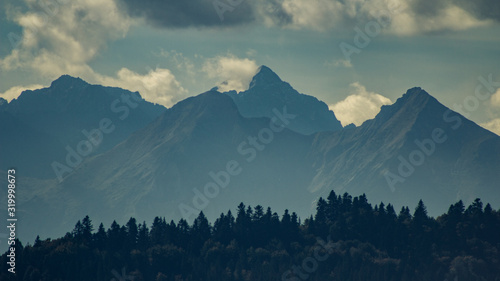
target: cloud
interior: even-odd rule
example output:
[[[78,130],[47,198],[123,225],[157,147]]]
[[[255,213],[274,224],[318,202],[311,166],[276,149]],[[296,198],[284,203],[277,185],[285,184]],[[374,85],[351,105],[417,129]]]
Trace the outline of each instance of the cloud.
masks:
[[[491,24],[493,20],[498,21],[500,10],[499,4],[493,0],[475,2],[462,0],[439,0],[435,1],[421,0],[402,1],[398,0],[370,0],[366,1],[352,0],[283,0],[282,5],[283,9],[291,17],[288,27],[299,29],[305,28],[319,30],[326,30],[358,26],[362,27],[371,21],[383,19],[385,26],[385,31],[400,35],[409,35],[421,33],[432,33],[461,30]],[[496,12],[488,11],[486,2],[491,2],[491,6]]]
[[[193,61],[189,58],[183,55],[184,54],[175,50],[168,51],[163,49],[159,49],[161,50],[157,53],[153,53],[155,56],[167,59],[170,65],[174,65],[177,69],[184,72],[188,75],[192,77],[194,77],[196,73],[195,65]]]
[[[108,86],[114,86],[127,89],[133,91],[139,91],[141,95],[145,100],[163,105],[167,107],[171,107],[178,101],[187,97],[187,90],[183,88],[172,73],[168,69],[156,68],[155,70],[151,69],[147,74],[141,75],[126,68],[123,68],[117,72],[117,78],[102,76],[97,78],[101,84]]]
[[[327,30],[333,28],[346,19],[345,13],[349,12],[350,8],[349,5],[354,1],[342,1],[312,0],[308,1],[304,0],[284,0],[282,6],[285,13],[289,15],[290,20],[287,26],[297,29],[308,28],[318,30]]]
[[[237,0],[191,0],[187,1],[177,0],[165,0],[161,1],[151,0],[118,0],[122,8],[131,16],[145,19],[150,24],[157,27],[176,28],[193,27],[191,26],[202,27],[208,27],[231,26],[255,22],[253,1]]]
[[[23,91],[28,90],[34,90],[44,88],[44,86],[39,84],[32,84],[34,85],[24,86],[15,86],[10,88],[4,92],[0,94],[0,98],[2,98],[10,102],[13,99],[17,98]]]
[[[486,129],[491,131],[500,136],[500,118],[497,118],[485,123],[482,123],[479,125]]]
[[[287,11],[283,0],[257,0],[252,3],[255,3],[256,17],[258,21],[263,22],[267,26],[287,26],[293,23],[293,14]]]
[[[229,54],[228,56],[220,56],[213,58],[207,59],[204,64],[202,69],[208,76],[210,78],[218,80],[218,85],[219,91],[223,92],[232,90],[241,91],[247,90],[252,78],[256,74],[258,67],[255,61],[247,58],[241,59]]]
[[[186,96],[187,92],[180,84],[170,70],[159,68],[149,70],[147,74],[141,75],[127,68],[123,68],[118,71],[115,77],[103,75],[94,71],[89,65],[107,45],[111,41],[124,37],[134,21],[118,7],[114,0],[77,0],[73,1],[65,0],[42,2],[50,4],[44,7],[32,0],[25,0],[28,9],[24,11],[14,10],[9,12],[9,17],[22,27],[22,34],[12,35],[14,49],[5,57],[0,60],[0,69],[5,71],[20,69],[48,79],[55,79],[63,74],[80,77],[88,82],[120,87],[134,91],[139,91],[146,100],[168,106]],[[10,98],[18,96],[22,90],[29,87],[18,86],[8,90],[4,95]],[[189,63],[180,66],[182,54],[174,53],[174,59],[179,63],[178,67],[193,68]]]
[[[491,96],[491,105],[495,107],[500,107],[500,88],[498,88],[495,93]]]
[[[491,20],[500,21],[500,2],[496,0],[477,0],[473,1],[467,0],[436,0],[432,1],[424,0],[414,0],[410,2],[414,11],[423,15],[429,15],[434,16],[445,10],[451,6],[455,6],[467,11],[472,16],[478,19],[484,19]]]
[[[445,2],[441,1],[431,4],[426,3],[424,8],[414,5],[417,1],[413,1],[413,6],[409,6],[400,13],[395,13],[390,24],[389,31],[395,34],[402,35],[425,34],[429,34],[464,30],[487,25],[493,23],[490,19],[482,17],[477,17],[461,6],[449,1]],[[433,10],[428,7],[434,7]]]
[[[97,1],[93,0],[59,1],[49,1],[51,2],[25,0],[28,9],[24,11],[16,10],[9,10],[8,16],[22,28],[22,34],[9,34],[14,48],[10,54],[0,60],[0,68],[4,70],[21,69],[31,71],[53,79],[63,74],[68,74],[76,76],[83,76],[92,74],[92,69],[86,64],[98,55],[99,51],[106,47],[108,42],[125,36],[132,22],[128,16],[120,12],[114,1],[110,0]],[[41,3],[45,5],[40,8]]]
[[[330,67],[337,67],[352,68],[353,66],[350,60],[340,59],[333,61],[326,61],[324,64],[325,66]]]
[[[498,118],[498,115],[497,108],[500,108],[500,88],[498,88],[495,93],[491,96],[490,103],[490,107],[493,119],[492,118],[489,122],[481,123],[479,125],[486,129],[491,131],[500,136],[500,118]],[[496,116],[497,118],[495,118],[495,114]]]
[[[267,26],[273,26],[296,29],[308,29],[324,31],[340,28],[351,29],[356,26],[362,27],[367,23],[382,16],[390,22],[383,30],[394,34],[407,35],[422,33],[434,33],[467,29],[500,22],[500,2],[496,0],[433,0],[287,0],[192,0],[188,1],[170,0],[159,1],[153,0],[106,0],[102,1],[88,0],[52,0],[48,9],[35,9],[37,0],[24,0],[31,9],[26,13],[14,12],[8,16],[25,28],[22,45],[33,46],[37,44],[59,45],[58,49],[64,56],[77,48],[81,49],[78,58],[93,57],[100,47],[106,43],[100,39],[123,36],[134,19],[140,19],[153,26],[160,28],[187,28],[191,27],[226,28],[236,26],[262,23]],[[91,49],[77,38],[90,38]],[[92,36],[86,36],[88,32],[98,33]]]
[[[391,100],[377,93],[367,91],[365,87],[358,82],[350,84],[350,95],[343,100],[330,106],[330,108],[335,114],[343,126],[353,123],[357,126],[361,125],[366,120],[374,118],[379,111],[382,105],[392,104]]]
[[[383,30],[387,32],[399,35],[409,35],[425,33],[435,33],[462,30],[490,24],[500,21],[500,2],[496,0],[481,0],[477,1],[463,0],[348,0],[196,0],[187,1],[169,0],[162,1],[148,0],[144,1],[134,0],[117,0],[125,12],[132,17],[144,19],[148,23],[154,26],[164,28],[207,27],[217,28],[262,23],[267,26],[271,26],[295,29],[309,29],[323,31],[341,28],[347,28],[351,29],[356,26],[363,26],[369,22],[381,17],[388,23]]]

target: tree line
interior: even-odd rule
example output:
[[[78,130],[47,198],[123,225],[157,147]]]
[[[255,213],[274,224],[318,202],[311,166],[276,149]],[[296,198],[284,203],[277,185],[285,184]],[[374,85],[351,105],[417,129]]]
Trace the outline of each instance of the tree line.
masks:
[[[163,217],[155,217],[151,226],[132,218],[123,226],[114,221],[107,230],[101,222],[96,229],[88,216],[77,222],[73,230],[61,238],[41,240],[38,236],[33,245],[23,246],[20,241],[16,241],[16,276],[8,272],[7,252],[0,257],[0,280],[137,280],[344,280],[500,280],[500,210],[496,210],[477,199],[467,207],[460,201],[450,206],[447,213],[435,218],[429,216],[421,199],[413,211],[404,206],[397,214],[392,205],[381,203],[372,207],[365,195],[353,197],[347,193],[339,196],[332,190],[327,198],[318,200],[315,214],[301,221],[296,213],[285,210],[281,216],[268,207],[239,205],[235,215],[230,211],[221,214],[212,224],[201,211],[192,224],[183,219],[169,222]],[[323,247],[326,242],[331,247]]]

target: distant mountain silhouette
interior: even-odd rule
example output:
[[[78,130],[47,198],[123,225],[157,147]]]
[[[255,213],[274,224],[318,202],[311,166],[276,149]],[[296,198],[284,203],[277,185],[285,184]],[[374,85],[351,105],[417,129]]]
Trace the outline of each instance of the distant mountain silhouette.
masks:
[[[0,119],[8,132],[17,138],[42,138],[44,143],[64,143],[52,146],[64,150],[65,140],[75,148],[81,134],[80,128],[94,128],[104,116],[110,116],[117,128],[124,130],[121,134],[107,134],[112,141],[106,147],[83,159],[81,165],[64,174],[62,183],[56,178],[39,180],[34,176],[22,175],[24,196],[18,209],[26,227],[18,234],[32,240],[29,234],[60,235],[78,219],[86,215],[108,224],[115,219],[123,223],[132,215],[140,221],[156,216],[193,219],[201,209],[211,219],[240,203],[270,205],[280,213],[286,208],[295,210],[303,219],[313,213],[316,199],[332,189],[339,194],[346,192],[355,195],[366,193],[374,201],[392,202],[397,209],[404,205],[415,206],[420,198],[424,200],[431,215],[445,212],[449,205],[461,199],[467,204],[477,197],[486,198],[496,209],[500,204],[500,156],[500,138],[447,108],[419,87],[410,89],[392,105],[383,106],[377,116],[358,127],[341,128],[333,113],[315,98],[299,94],[267,67],[261,67],[247,91],[240,93],[221,93],[214,90],[186,99],[167,110],[144,101],[124,120],[120,120],[109,107],[113,100],[124,94],[129,96],[138,94],[119,89],[86,84],[82,80],[64,76],[54,82],[50,88],[24,93],[18,100],[0,106]],[[19,171],[28,170],[30,153],[19,157]],[[50,150],[32,148],[31,153],[48,157]],[[40,169],[51,170],[49,160]],[[27,141],[21,147],[29,147],[31,142]],[[309,133],[303,130],[312,123]]]

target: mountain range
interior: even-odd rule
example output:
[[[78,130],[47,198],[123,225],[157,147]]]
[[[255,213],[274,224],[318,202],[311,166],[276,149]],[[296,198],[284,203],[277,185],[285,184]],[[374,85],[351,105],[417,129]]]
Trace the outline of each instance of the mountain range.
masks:
[[[486,130],[440,103],[421,88],[411,88],[392,105],[383,106],[377,116],[358,127],[343,127],[326,104],[313,97],[299,93],[270,69],[262,65],[246,91],[220,93],[217,88],[184,100],[168,109],[145,101],[139,94],[120,89],[89,84],[78,78],[63,76],[44,89],[23,92],[20,97],[10,102],[0,101],[0,126],[3,132],[10,132],[0,139],[1,159],[0,174],[5,178],[5,171],[13,166],[19,171],[18,215],[24,226],[20,231],[21,238],[33,240],[35,235],[58,236],[72,228],[72,223],[85,215],[109,225],[114,219],[122,223],[132,216],[140,220],[149,220],[158,215],[171,219],[184,218],[190,221],[201,211],[213,219],[226,209],[233,209],[241,202],[271,206],[276,210],[294,209],[303,219],[313,213],[317,199],[332,190],[358,195],[365,193],[375,202],[390,202],[397,207],[406,206],[414,207],[422,198],[431,214],[444,213],[449,205],[461,199],[469,203],[478,196],[498,208],[500,204],[500,174],[500,137]]]

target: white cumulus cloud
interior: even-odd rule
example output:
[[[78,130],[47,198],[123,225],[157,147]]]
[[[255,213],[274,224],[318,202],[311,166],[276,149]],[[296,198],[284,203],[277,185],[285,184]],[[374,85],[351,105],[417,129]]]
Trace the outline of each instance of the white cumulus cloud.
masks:
[[[484,128],[491,131],[500,136],[500,118],[497,118],[485,123],[481,123],[480,125]]]
[[[500,88],[498,88],[495,93],[491,96],[491,105],[495,107],[500,107]]]
[[[498,108],[500,108],[500,88],[498,88],[495,93],[491,96],[490,100],[489,109],[491,110],[490,113],[491,120],[487,122],[481,123],[479,125],[486,129],[491,131],[500,136],[500,118],[498,118]]]
[[[163,105],[167,107],[170,107],[180,100],[186,97],[188,91],[182,87],[170,70],[161,68],[151,69],[146,75],[142,75],[125,68],[120,69],[115,77],[102,76],[98,77],[99,83],[108,86],[114,86],[127,89],[133,91],[139,91],[141,95],[145,100]]]
[[[4,70],[19,69],[31,71],[50,78],[56,78],[62,74],[68,74],[76,76],[84,76],[94,73],[87,63],[95,58],[99,51],[106,47],[108,42],[125,36],[132,22],[128,16],[121,13],[115,2],[111,0],[40,1],[49,4],[40,10],[38,1],[24,0],[28,7],[27,11],[13,10],[9,12],[9,17],[22,28],[22,34],[9,34],[14,48],[10,54],[0,60],[0,68]]]
[[[420,0],[405,1],[401,0],[282,0],[279,11],[287,15],[288,20],[284,23],[277,21],[283,26],[294,29],[310,29],[324,31],[333,29],[357,26],[362,29],[370,22],[379,22],[381,28],[386,32],[401,35],[408,35],[463,30],[481,26],[494,24],[494,20],[468,10],[479,10],[479,4],[469,4],[465,1],[443,0],[430,1]],[[274,14],[264,15],[266,24],[276,22],[272,20]]]
[[[23,91],[28,90],[34,90],[44,88],[44,86],[39,84],[32,84],[34,85],[22,86],[15,86],[10,88],[4,92],[0,94],[0,98],[2,98],[10,102],[13,99],[17,98]]]
[[[250,81],[256,73],[258,68],[258,66],[255,61],[247,58],[242,59],[230,54],[226,56],[218,56],[214,58],[207,59],[204,64],[202,70],[207,74],[209,78],[216,79],[219,91],[223,92],[232,90],[241,91],[248,89]]]
[[[343,126],[353,123],[357,126],[361,125],[366,120],[374,118],[379,111],[382,105],[392,104],[391,100],[377,93],[367,91],[365,87],[358,82],[350,84],[350,94],[345,99],[330,106],[330,108],[335,114]]]
[[[13,49],[10,54],[0,59],[0,69],[4,71],[19,69],[43,78],[53,80],[63,74],[80,77],[88,82],[119,87],[135,91],[139,91],[146,100],[170,107],[177,101],[186,96],[187,92],[168,69],[157,68],[145,74],[139,74],[125,67],[121,68],[115,76],[108,76],[98,73],[89,65],[110,42],[124,37],[134,22],[129,16],[120,9],[114,0],[69,0],[40,1],[48,4],[40,9],[39,1],[23,0],[29,9],[22,12],[18,10],[9,11],[9,17],[22,28],[22,34],[9,34]],[[25,89],[30,89],[38,85],[32,85],[28,87],[16,86],[6,91],[3,95],[11,99],[16,97]]]

